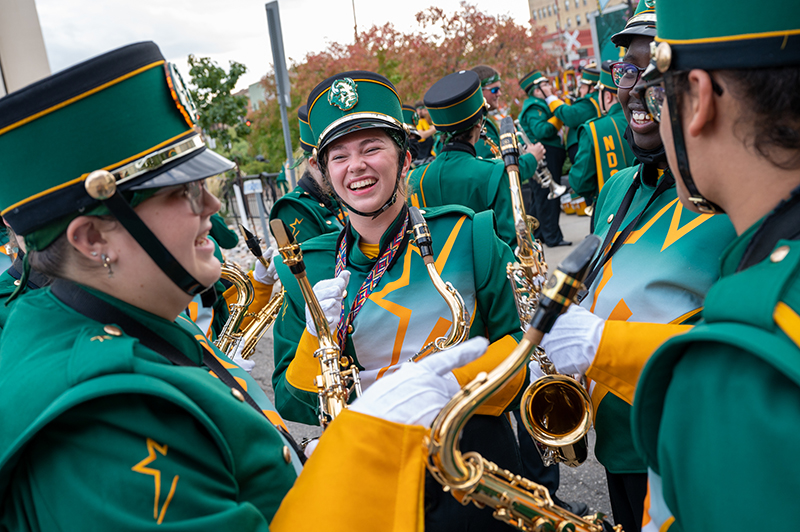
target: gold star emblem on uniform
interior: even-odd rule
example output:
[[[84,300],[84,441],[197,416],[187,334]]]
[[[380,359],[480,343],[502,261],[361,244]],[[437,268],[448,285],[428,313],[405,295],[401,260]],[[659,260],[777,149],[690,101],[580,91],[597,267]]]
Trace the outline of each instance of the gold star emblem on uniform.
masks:
[[[299,219],[295,218],[295,220],[293,223],[289,224],[289,226],[292,230],[292,236],[296,238],[299,232],[299,227],[297,227],[298,225],[302,223],[304,219]]]

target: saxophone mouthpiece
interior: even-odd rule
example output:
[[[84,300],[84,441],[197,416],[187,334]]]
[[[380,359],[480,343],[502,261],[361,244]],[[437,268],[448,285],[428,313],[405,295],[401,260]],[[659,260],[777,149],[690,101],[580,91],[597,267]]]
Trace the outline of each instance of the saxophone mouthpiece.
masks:
[[[426,262],[433,260],[432,238],[426,222],[419,209],[413,206],[409,208],[409,216],[413,234],[421,255]]]
[[[264,258],[262,250],[257,236],[250,232],[241,222],[239,225],[239,229],[245,240],[246,245],[251,252],[265,267],[269,267],[269,260]]]

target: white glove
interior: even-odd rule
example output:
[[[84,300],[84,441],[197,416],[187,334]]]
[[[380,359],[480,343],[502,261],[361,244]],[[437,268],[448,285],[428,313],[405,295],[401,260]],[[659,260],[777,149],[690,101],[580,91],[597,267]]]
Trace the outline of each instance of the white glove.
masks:
[[[603,332],[605,321],[578,305],[571,305],[565,314],[559,316],[549,333],[545,334],[540,344],[558,372],[563,374],[583,376],[594,360]],[[538,362],[534,360],[529,365],[531,372],[531,381],[542,375]]]
[[[323,280],[314,285],[313,290],[318,300],[332,332],[334,332],[340,318],[342,303],[351,272],[344,270],[336,278]],[[305,310],[306,320],[306,327],[309,333],[316,337],[317,333],[312,317],[307,306]]]
[[[243,369],[249,374],[255,366],[255,362],[251,359],[246,360],[242,358],[241,353],[244,347],[244,341],[239,341],[233,356],[231,359],[233,362]]]
[[[401,424],[430,426],[443,407],[461,388],[457,381],[453,378],[451,370],[473,361],[485,353],[489,342],[484,338],[475,338],[447,350],[427,356],[417,363],[407,362],[401,365],[399,370],[377,381],[365,391],[363,395],[350,406],[351,410]]]
[[[265,267],[260,261],[256,261],[256,264],[253,277],[257,281],[266,285],[274,285],[278,280],[278,276],[275,267],[274,259],[272,260],[277,253],[277,249],[273,247],[269,247],[263,254],[264,259],[270,259],[269,266]]]

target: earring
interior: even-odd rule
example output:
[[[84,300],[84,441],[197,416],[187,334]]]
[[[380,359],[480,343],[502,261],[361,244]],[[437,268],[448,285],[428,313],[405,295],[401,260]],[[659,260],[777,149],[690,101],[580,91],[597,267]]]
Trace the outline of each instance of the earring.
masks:
[[[99,254],[95,251],[92,251],[91,254],[92,256],[96,256]]]
[[[103,262],[103,266],[107,269],[108,275],[109,278],[113,278],[113,271],[112,269],[110,260],[108,256],[104,253],[101,256]]]

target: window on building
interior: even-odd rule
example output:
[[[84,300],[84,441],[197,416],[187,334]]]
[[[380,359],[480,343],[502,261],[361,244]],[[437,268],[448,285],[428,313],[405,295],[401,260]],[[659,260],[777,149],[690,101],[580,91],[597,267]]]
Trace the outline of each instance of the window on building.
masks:
[[[556,29],[559,30],[561,29],[560,24],[560,23],[557,19],[556,24]]]
[[[587,0],[583,0],[583,5],[586,6],[587,6]]]
[[[580,26],[581,24],[581,18],[580,14],[577,14],[575,18],[576,20],[576,26]]]
[[[578,9],[579,7],[579,0],[574,0],[574,5],[575,9]]]
[[[548,5],[547,8],[547,10],[548,16],[552,16],[552,6]]]
[[[569,11],[569,0],[565,0],[565,10],[568,11]]]
[[[571,28],[571,19],[569,18],[567,18],[566,24],[567,28]]]

